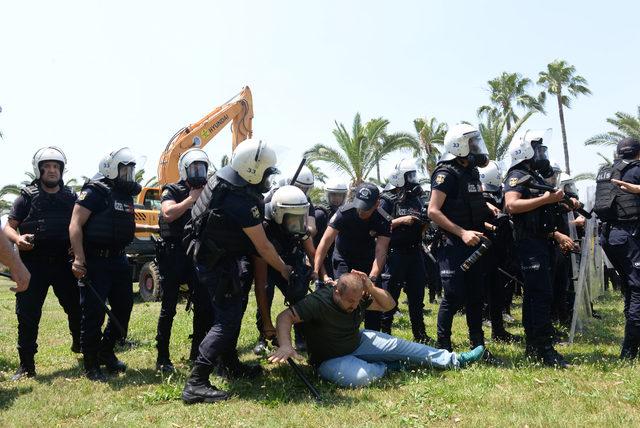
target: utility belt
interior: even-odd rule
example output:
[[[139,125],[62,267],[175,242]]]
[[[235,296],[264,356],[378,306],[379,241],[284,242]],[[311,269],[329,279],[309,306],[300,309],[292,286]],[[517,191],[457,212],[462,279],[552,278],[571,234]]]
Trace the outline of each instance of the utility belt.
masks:
[[[164,239],[156,241],[156,249],[158,254],[165,254],[177,252],[186,253],[186,251],[179,240],[176,241]]]
[[[419,250],[423,248],[421,243],[411,243],[413,244],[408,244],[400,245],[402,244],[395,245],[389,248],[389,252],[391,253],[400,254],[409,254]]]
[[[89,246],[85,246],[85,254],[88,256],[102,258],[110,258],[121,257],[125,255],[125,250],[121,248],[114,248],[104,247],[102,248]]]
[[[613,228],[620,229],[624,230],[628,232],[635,238],[637,237],[640,231],[640,221],[633,219],[635,220],[621,220],[611,221],[604,224],[602,230],[604,236],[608,241],[610,232]]]
[[[69,255],[67,251],[61,251],[57,254],[35,253],[31,254],[33,250],[29,252],[23,251],[20,252],[20,257],[23,262],[27,263],[50,264],[70,264],[70,259]]]

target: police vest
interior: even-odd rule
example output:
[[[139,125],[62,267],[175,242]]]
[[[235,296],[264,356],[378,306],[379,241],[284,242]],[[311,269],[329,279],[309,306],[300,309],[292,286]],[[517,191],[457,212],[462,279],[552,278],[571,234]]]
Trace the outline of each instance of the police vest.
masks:
[[[410,215],[421,219],[423,209],[423,205],[419,198],[415,196],[407,195],[395,194],[385,190],[380,197],[389,203],[392,208],[388,214],[394,219],[405,216]],[[422,235],[422,224],[417,221],[410,225],[401,225],[392,229],[392,233],[390,247],[394,248],[415,246],[421,243]]]
[[[159,217],[159,225],[161,238],[168,241],[176,241],[182,239],[184,232],[184,228],[186,224],[191,217],[191,209],[189,208],[178,218],[171,222],[166,221],[162,213]],[[169,191],[176,203],[182,203],[189,195],[190,190],[184,181],[179,181],[179,182],[163,186],[162,192]]]
[[[524,213],[512,215],[514,226],[514,236],[516,239],[529,238],[542,238],[557,229],[557,225],[556,218],[554,214],[556,207],[548,204],[546,204],[534,210]],[[516,165],[507,172],[509,173],[514,170],[518,170],[528,175],[531,175],[538,184],[546,185],[544,178],[534,171],[526,168],[520,165]],[[534,189],[530,189],[530,198],[541,197],[544,191]]]
[[[30,209],[24,220],[19,224],[20,234],[33,234],[37,242],[34,252],[43,247],[55,247],[63,250],[69,246],[69,225],[76,197],[69,187],[64,186],[57,192],[52,194],[43,191],[38,185],[33,184],[21,190],[21,194],[30,204]]]
[[[600,219],[607,222],[624,221],[636,221],[640,219],[640,196],[636,194],[628,193],[621,190],[618,186],[611,182],[611,178],[621,180],[626,171],[631,167],[640,165],[640,161],[629,161],[620,160],[611,165],[605,165],[599,171],[596,180],[596,196],[593,210]]]
[[[224,200],[230,192],[241,193],[256,204],[259,210],[262,208],[262,200],[260,194],[252,190],[249,186],[243,187],[235,186],[218,177],[214,177],[207,184],[196,204],[192,210],[192,219],[188,225],[189,235],[184,238],[188,240],[191,236],[212,253],[219,252],[232,256],[251,255],[257,253],[255,248],[249,237],[245,234],[241,227],[221,209]],[[264,217],[264,213],[260,212],[260,216]]]
[[[135,228],[134,205],[132,196],[124,194],[113,189],[101,181],[91,181],[83,186],[83,190],[88,188],[95,192],[99,193],[104,199],[104,209],[97,212],[92,212],[84,227],[84,239],[88,245],[93,245],[102,248],[122,249],[132,242],[135,232]]]
[[[470,170],[454,163],[440,163],[434,172],[434,176],[439,171],[446,171],[456,177],[458,188],[457,198],[446,198],[441,208],[442,213],[453,223],[467,230],[484,231],[484,222],[491,218],[491,213],[485,202],[482,191],[482,186],[479,178],[479,174],[476,168]]]

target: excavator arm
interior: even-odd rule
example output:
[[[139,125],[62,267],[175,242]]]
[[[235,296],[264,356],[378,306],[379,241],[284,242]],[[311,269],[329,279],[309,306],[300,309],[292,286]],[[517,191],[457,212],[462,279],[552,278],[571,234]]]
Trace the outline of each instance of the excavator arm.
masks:
[[[236,147],[239,143],[252,136],[253,105],[251,91],[246,85],[238,94],[222,105],[216,108],[197,122],[183,128],[174,135],[167,145],[160,158],[158,169],[158,181],[160,186],[179,180],[178,161],[180,156],[187,150],[194,147],[202,148],[228,124],[232,123],[232,150]]]

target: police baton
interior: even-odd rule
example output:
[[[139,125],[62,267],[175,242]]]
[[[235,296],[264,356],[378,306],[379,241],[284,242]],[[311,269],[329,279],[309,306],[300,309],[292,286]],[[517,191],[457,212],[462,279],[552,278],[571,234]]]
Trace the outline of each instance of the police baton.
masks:
[[[295,173],[291,179],[291,185],[295,185],[294,184],[298,177],[300,173],[302,168],[305,164],[307,160],[306,157],[303,157]]]
[[[557,192],[555,191],[559,190],[551,186],[541,184],[533,182],[533,177],[530,175],[526,175],[517,180],[516,185],[521,185],[525,187],[542,191]],[[581,215],[588,219],[592,219],[592,213],[588,212],[581,207],[574,209]],[[563,198],[563,201],[567,203],[572,207],[573,203],[570,198],[566,193]]]
[[[292,368],[296,374],[306,386],[317,401],[321,401],[321,396],[319,392],[311,383],[304,374],[300,368],[294,360],[290,357],[286,360]]]
[[[83,287],[85,286],[90,289],[96,298],[101,304],[106,313],[109,318],[114,324],[119,331],[122,338],[126,338],[126,332],[122,325],[115,316],[109,307],[92,285],[92,282],[87,278],[85,277],[78,280],[78,286]]]

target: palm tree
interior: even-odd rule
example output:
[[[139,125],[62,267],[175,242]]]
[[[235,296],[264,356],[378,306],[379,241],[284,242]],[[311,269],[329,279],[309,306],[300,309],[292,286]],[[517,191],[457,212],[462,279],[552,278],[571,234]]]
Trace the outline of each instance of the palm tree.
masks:
[[[413,156],[419,160],[419,166],[422,172],[426,173],[434,170],[438,159],[440,156],[440,151],[444,143],[444,137],[448,129],[448,125],[443,122],[439,122],[433,117],[431,118],[418,118],[413,121],[416,132],[418,136],[418,144],[414,147]]]
[[[0,188],[0,215],[3,215],[10,211],[12,207],[12,203],[6,200],[5,197],[9,195],[15,195],[15,196],[19,195],[21,190],[22,186],[13,184],[9,184]]]
[[[36,178],[34,173],[29,171],[25,171],[25,176],[26,174],[27,179],[22,181],[20,184],[23,187],[31,185],[31,184]]]
[[[640,139],[640,106],[638,106],[637,118],[628,113],[620,112],[616,112],[613,118],[608,118],[605,120],[616,128],[616,131],[611,131],[604,133],[598,134],[588,139],[584,144],[587,145],[596,145],[611,146],[616,145],[618,141],[626,137],[630,137]]]
[[[324,184],[327,180],[328,176],[320,170],[320,168],[315,165],[311,162],[307,162],[306,165],[314,176],[314,180],[316,180]]]
[[[336,126],[333,133],[339,148],[335,148],[325,144],[317,144],[304,153],[310,162],[320,161],[327,163],[337,170],[342,172],[350,177],[352,186],[362,183],[373,169],[378,167],[376,173],[379,178],[379,163],[390,153],[402,148],[410,148],[414,145],[409,141],[413,137],[406,133],[386,134],[387,120],[381,118],[372,120],[363,126],[359,112],[354,118],[350,135],[343,123],[335,122]]]
[[[523,125],[537,110],[532,109],[528,111],[518,119],[516,121],[509,130],[506,130],[506,125],[509,119],[510,113],[502,115],[496,110],[486,110],[480,113],[479,118],[480,121],[478,127],[489,153],[489,157],[495,160],[499,160],[503,159],[507,152],[509,146],[515,135]]]
[[[532,110],[544,112],[544,104],[546,96],[544,92],[540,93],[537,98],[528,94],[527,89],[532,83],[530,79],[522,76],[518,73],[513,73],[503,72],[500,76],[488,81],[491,105],[486,105],[479,108],[478,113],[479,116],[484,113],[498,114],[504,117],[506,130],[508,133],[511,129],[513,124],[517,122],[519,118],[515,111],[516,106]]]
[[[556,60],[547,65],[547,70],[539,73],[538,83],[544,87],[547,93],[556,97],[558,106],[562,135],[565,161],[566,173],[570,174],[569,152],[568,147],[563,107],[570,108],[571,97],[575,98],[579,95],[588,95],[592,93],[587,86],[587,82],[585,78],[576,74],[576,70],[574,66],[570,65],[564,60]]]

